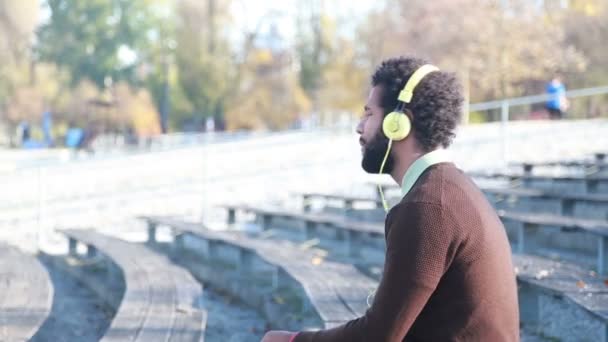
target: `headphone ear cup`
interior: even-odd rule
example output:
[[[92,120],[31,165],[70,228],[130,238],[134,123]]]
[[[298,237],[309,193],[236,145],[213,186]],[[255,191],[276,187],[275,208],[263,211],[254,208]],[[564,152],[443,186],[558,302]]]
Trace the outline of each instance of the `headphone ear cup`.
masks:
[[[399,141],[405,139],[409,134],[411,130],[411,122],[408,116],[401,112],[391,112],[384,118],[382,126],[384,134],[390,139],[394,141]]]

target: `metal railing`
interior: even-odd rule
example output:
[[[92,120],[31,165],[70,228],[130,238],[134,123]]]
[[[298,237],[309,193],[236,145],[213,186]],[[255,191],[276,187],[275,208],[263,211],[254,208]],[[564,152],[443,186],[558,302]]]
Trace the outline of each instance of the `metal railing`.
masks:
[[[141,139],[135,144],[128,144],[123,136],[99,136],[94,145],[96,154],[92,156],[83,155],[84,159],[112,158],[137,154],[173,150],[216,143],[233,142],[254,138],[273,137],[278,137],[299,132],[343,132],[347,131],[354,132],[358,119],[357,115],[350,115],[348,122],[339,122],[300,129],[276,132],[226,132],[204,133],[176,133],[161,135],[145,139]],[[507,161],[507,149],[508,143],[507,124],[511,118],[511,107],[541,103],[551,99],[551,95],[545,94],[531,96],[519,97],[472,104],[468,105],[468,113],[500,109],[502,156],[503,162]],[[576,98],[608,94],[608,86],[572,90],[565,93],[567,98]],[[46,158],[35,158],[40,160],[27,162],[29,166],[36,167],[47,164],[54,164],[59,162],[59,157],[50,156]],[[23,165],[18,168],[28,168]]]
[[[501,121],[502,149],[502,156],[504,162],[507,158],[507,147],[508,143],[507,134],[507,124],[510,119],[510,108],[514,106],[528,105],[546,102],[555,96],[548,94],[541,94],[537,95],[505,99],[472,104],[468,106],[469,113],[479,111],[484,111],[496,109],[501,109]],[[580,89],[567,91],[565,95],[568,98],[576,98],[608,94],[608,86],[597,87]]]

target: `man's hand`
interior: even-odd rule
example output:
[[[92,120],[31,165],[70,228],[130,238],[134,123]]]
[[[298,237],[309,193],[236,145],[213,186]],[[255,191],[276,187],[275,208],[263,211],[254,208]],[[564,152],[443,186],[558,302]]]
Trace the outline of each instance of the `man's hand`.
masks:
[[[266,333],[261,342],[289,342],[291,338],[291,337],[296,334],[294,332],[282,331],[270,331]]]

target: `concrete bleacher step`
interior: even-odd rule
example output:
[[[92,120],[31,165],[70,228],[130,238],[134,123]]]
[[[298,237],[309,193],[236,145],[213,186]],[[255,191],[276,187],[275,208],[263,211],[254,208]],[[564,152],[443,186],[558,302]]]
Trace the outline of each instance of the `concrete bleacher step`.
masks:
[[[603,278],[584,268],[572,263],[558,262],[535,256],[525,255],[514,255],[513,259],[519,285],[520,317],[527,329],[542,336],[556,338],[566,341],[608,341],[608,286]]]
[[[522,173],[496,172],[474,171],[466,172],[478,185],[483,186],[489,182],[505,185],[509,188],[525,188],[538,189],[556,193],[591,194],[608,194],[608,174],[604,171],[580,175],[558,175],[554,176],[546,175],[537,175]],[[382,180],[370,181],[365,184],[377,188],[379,185],[389,192],[400,189],[394,182],[383,179]]]
[[[590,220],[551,214],[518,212],[509,212],[500,210],[499,215],[504,224],[515,251],[522,253],[530,253],[534,254],[545,249],[552,249],[556,251],[563,251],[562,256],[576,262],[595,259],[594,269],[601,274],[608,274],[608,221],[602,220]]]
[[[599,276],[583,266],[525,254],[515,254],[514,259],[517,270],[521,272],[518,276],[522,298],[533,297],[533,301],[545,303],[551,299],[555,301],[535,310],[544,316],[532,319],[528,315],[526,319],[531,319],[528,323],[543,336],[561,336],[566,333],[553,325],[538,327],[537,323],[542,321],[546,325],[549,319],[546,312],[546,307],[553,304],[567,309],[562,310],[563,316],[574,312],[579,319],[578,324],[590,327],[589,333],[593,336],[600,336],[605,329],[607,323],[604,312],[608,312],[608,307],[603,305],[608,289]],[[503,220],[515,220],[521,224],[546,224],[548,229],[553,225],[562,225],[569,231],[578,230],[601,237],[603,233],[608,233],[604,226],[605,222],[592,221],[554,215],[523,213],[504,213],[501,213]],[[537,245],[536,248],[523,249],[519,252],[546,254],[551,253],[549,249],[541,249]],[[349,249],[356,250],[361,248],[361,240],[340,240],[351,245]],[[572,252],[572,259],[581,263],[581,254]],[[285,229],[292,230],[299,225],[286,225]],[[290,216],[294,220],[300,220],[305,213],[298,216]],[[338,225],[333,225],[331,229],[338,230],[343,229]],[[319,238],[332,239],[331,235],[324,235]],[[262,224],[269,224],[272,220],[262,220]],[[267,214],[273,211],[265,209],[260,212]],[[552,292],[552,296],[541,295],[548,291]],[[289,212],[284,212],[278,217],[284,217]],[[563,251],[559,251],[562,257],[566,255]],[[555,296],[562,296],[559,300],[555,300]],[[554,307],[551,312],[559,312]],[[333,239],[340,241],[335,234]],[[253,210],[250,205],[246,210]],[[329,216],[323,215],[327,221]],[[344,217],[336,219],[344,221]],[[378,239],[378,234],[372,238]],[[526,304],[527,311],[530,304]],[[555,285],[560,283],[562,287]]]
[[[29,340],[38,330],[47,318],[51,310],[53,297],[53,288],[48,274],[46,270],[34,256],[25,253],[14,247],[4,244],[0,244],[0,341],[22,341]]]
[[[106,284],[107,280],[100,271],[100,264],[88,261],[75,264],[74,259],[61,255],[55,255],[39,251],[38,260],[47,268],[54,287],[54,293],[52,309],[50,314],[35,335],[28,341],[33,342],[62,341],[99,341],[111,323],[111,319],[116,311],[93,291],[76,277],[73,276],[75,267],[80,272],[87,272],[87,277],[92,277],[91,282]],[[121,283],[117,281],[116,297],[118,302],[124,289]]]
[[[608,220],[608,194],[579,194],[564,192],[560,193],[526,188],[514,188],[510,189],[502,188],[484,188],[482,190],[497,209],[530,212],[540,212],[557,214],[565,216],[572,216],[582,218],[604,220]]]
[[[608,193],[586,194],[566,192],[560,192],[530,188],[511,188],[483,187],[482,191],[494,205],[498,209],[518,211],[529,211],[546,212],[568,216],[604,220],[608,220]],[[368,197],[312,192],[295,193],[301,200],[303,211],[310,212],[313,204],[320,204],[325,207],[336,208],[346,212],[351,216],[364,219],[370,218],[380,220],[383,216],[382,204],[378,197]],[[362,210],[358,204],[366,204],[366,208]],[[400,199],[393,199],[390,203],[395,203]],[[397,189],[396,185],[390,187]]]
[[[384,231],[384,225],[378,222],[366,222],[334,214],[301,212],[274,207],[265,207],[245,205],[225,205],[224,208],[228,210],[228,224],[234,224],[237,212],[253,213],[262,230],[268,230],[274,227],[290,230],[299,235],[305,240],[320,238],[322,242],[330,239],[342,241],[345,254],[352,256],[358,256],[363,254],[374,257],[368,253],[370,247],[381,250],[385,248]],[[355,243],[364,247],[355,247]]]
[[[514,254],[513,259],[519,287],[522,322],[525,331],[522,335],[522,341],[539,341],[568,337],[563,340],[581,340],[606,341],[608,322],[608,287],[601,276],[579,265],[526,254]],[[284,275],[293,275],[301,284],[316,276],[327,281],[328,277],[322,268],[310,267],[308,262],[313,256],[303,256],[298,246],[278,239],[264,240],[255,239],[236,232],[218,232],[201,229],[201,224],[188,223],[173,219],[147,217],[148,222],[172,227],[176,232],[189,233],[208,242],[203,243],[190,240],[186,242],[183,235],[179,243],[208,256],[214,254],[225,261],[230,258],[236,275],[240,272],[259,272],[250,259],[251,254],[244,252],[247,248],[258,248],[256,253],[266,254],[261,251],[265,248],[275,251],[290,251],[290,253],[278,253],[279,260],[268,262],[277,264],[289,262],[294,258],[299,260],[296,269],[287,269]],[[362,301],[367,295],[365,290],[368,286],[372,288],[379,279],[381,274],[377,273],[374,281],[360,289],[350,292],[353,299],[360,307],[351,314],[363,314],[365,307]],[[326,286],[317,288],[314,280],[312,285],[305,294],[314,297],[316,292],[325,294],[333,292]],[[368,284],[368,277],[342,275],[343,280],[354,286],[363,279]],[[247,291],[252,285],[248,283],[240,290],[251,296]],[[299,272],[301,278],[304,268],[307,272],[302,279],[290,272]],[[277,284],[289,284],[287,280],[276,280]],[[282,273],[275,271],[276,279],[280,279]],[[236,277],[233,283],[242,282],[242,278]],[[345,319],[354,316],[341,313]],[[217,277],[211,269],[208,275]],[[213,248],[211,241],[217,241],[217,245]],[[336,243],[345,242],[334,237]],[[360,248],[360,242],[356,242],[355,248]],[[230,246],[240,246],[230,251]],[[382,266],[379,261],[378,268]]]
[[[469,175],[476,179],[507,179],[510,183],[511,187],[521,187],[541,189],[554,192],[567,192],[585,194],[608,193],[608,176],[604,174],[593,174],[586,176],[569,175],[557,176],[532,175],[501,172],[470,172]]]
[[[185,270],[173,265],[166,257],[154,252],[141,244],[132,243],[88,230],[62,230],[61,232],[69,239],[70,256],[84,258],[78,254],[78,244],[86,245],[87,249],[86,259],[112,263],[118,267],[110,269],[109,277],[114,280],[116,271],[123,281],[125,289],[122,298],[110,298],[114,293],[103,283],[87,281],[86,275],[80,275],[82,282],[86,284],[109,304],[115,305],[116,314],[101,341],[203,341],[206,322],[206,312],[201,308],[200,301],[202,293],[201,285]]]
[[[249,205],[243,204],[230,204],[220,206],[228,211],[227,223],[230,225],[236,222],[236,216],[238,212],[250,213],[254,213],[263,227],[268,227],[272,220],[277,219],[286,219],[295,220],[314,225],[338,225],[344,230],[348,230],[370,234],[377,234],[381,225],[376,222],[365,222],[350,220],[342,216],[322,213],[301,212],[296,210],[288,209],[277,207]]]
[[[603,282],[603,278],[583,266],[560,261],[556,261],[545,257],[522,254],[515,254],[513,258],[519,284],[521,301],[520,306],[524,314],[522,318],[524,332],[521,340],[528,341],[538,341],[551,340],[565,336],[577,340],[583,339],[603,341],[599,338],[606,327],[607,322],[603,313],[608,307],[608,302],[604,302],[604,298],[608,293],[608,288]],[[556,320],[567,321],[560,325],[553,324]],[[334,243],[347,243],[334,237]],[[380,277],[380,272],[372,275],[377,281]],[[359,249],[365,246],[356,243],[354,249]],[[282,229],[293,231],[293,225]],[[583,327],[588,330],[583,333],[578,331]],[[273,229],[279,229],[279,225],[275,225]],[[598,298],[599,302],[595,302],[593,298]],[[332,239],[325,235],[324,239]],[[550,254],[548,249],[545,253]],[[378,265],[380,270],[382,265]]]
[[[521,167],[525,173],[531,173],[536,168],[543,168],[562,167],[582,169],[582,170],[587,171],[599,172],[608,170],[608,163],[605,159],[605,153],[596,153],[593,159],[565,160],[560,160],[536,162],[527,162],[513,163],[510,165]]]
[[[526,203],[535,204],[527,210],[522,210],[526,207],[522,205],[515,206],[511,204],[499,206],[498,214],[505,225],[510,240],[516,252],[537,254],[546,256],[560,252],[563,260],[569,260],[593,266],[599,273],[604,274],[608,272],[608,220],[592,216],[592,219],[576,217],[571,214],[575,212],[582,216],[586,212],[593,212],[601,217],[608,212],[608,197],[604,195],[584,195],[547,193],[541,190],[527,189],[500,189],[492,190],[486,189],[490,195],[490,201],[499,202],[504,200],[491,197],[493,193],[500,197],[505,196],[528,197],[532,199]],[[346,206],[341,209],[329,209],[335,214],[341,214],[342,218],[334,216],[334,221],[346,220],[351,222],[357,218],[356,211]],[[245,206],[240,209],[263,214],[273,213],[268,209],[259,210],[254,207]],[[553,202],[540,204],[534,202],[538,198],[547,199]],[[309,214],[313,215],[322,215],[331,223],[331,216],[326,214]],[[298,215],[291,215],[292,220],[300,219]],[[337,200],[340,196],[332,195],[332,199]],[[315,194],[310,197],[325,196],[319,194]],[[338,229],[341,225],[334,225],[334,229]],[[267,217],[266,222],[273,222]],[[240,208],[236,205],[233,210]],[[281,209],[274,209],[275,213]]]
[[[237,232],[215,231],[202,228],[200,224],[190,223],[175,219],[159,217],[143,217],[151,226],[169,226],[176,236],[175,245],[182,251],[189,252],[192,258],[191,272],[200,274],[201,278],[233,294],[252,306],[258,308],[267,320],[278,327],[295,329],[318,328],[329,328],[343,323],[362,315],[367,308],[366,298],[375,287],[375,283],[351,265],[325,259],[323,255],[301,249],[291,242],[283,240],[266,240],[245,235]]]
[[[542,253],[543,249],[551,249],[556,252],[563,251],[562,255],[566,260],[581,261],[588,265],[592,262],[595,269],[601,274],[608,273],[608,222],[600,220],[588,220],[551,214],[499,211],[499,215],[505,226],[515,252],[546,255]],[[363,254],[368,255],[366,248],[384,247],[384,226],[380,223],[361,222],[345,216],[322,213],[306,213],[276,208],[241,205],[229,205],[225,208],[231,211],[228,222],[234,222],[237,211],[253,213],[262,230],[277,228],[289,230],[301,235],[304,240],[329,238],[343,241],[343,245],[349,255],[354,256]]]

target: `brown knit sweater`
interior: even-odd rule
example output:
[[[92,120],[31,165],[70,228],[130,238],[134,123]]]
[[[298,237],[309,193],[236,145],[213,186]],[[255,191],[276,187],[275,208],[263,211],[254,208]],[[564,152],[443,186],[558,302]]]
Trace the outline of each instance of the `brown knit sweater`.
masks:
[[[519,318],[516,283],[510,248],[504,228],[495,211],[475,184],[451,163],[441,163],[427,169],[400,203],[391,209],[386,219],[385,232],[387,247],[383,276],[371,307],[364,316],[336,328],[314,332],[302,332],[296,337],[295,342],[330,342],[471,341],[519,341]]]

